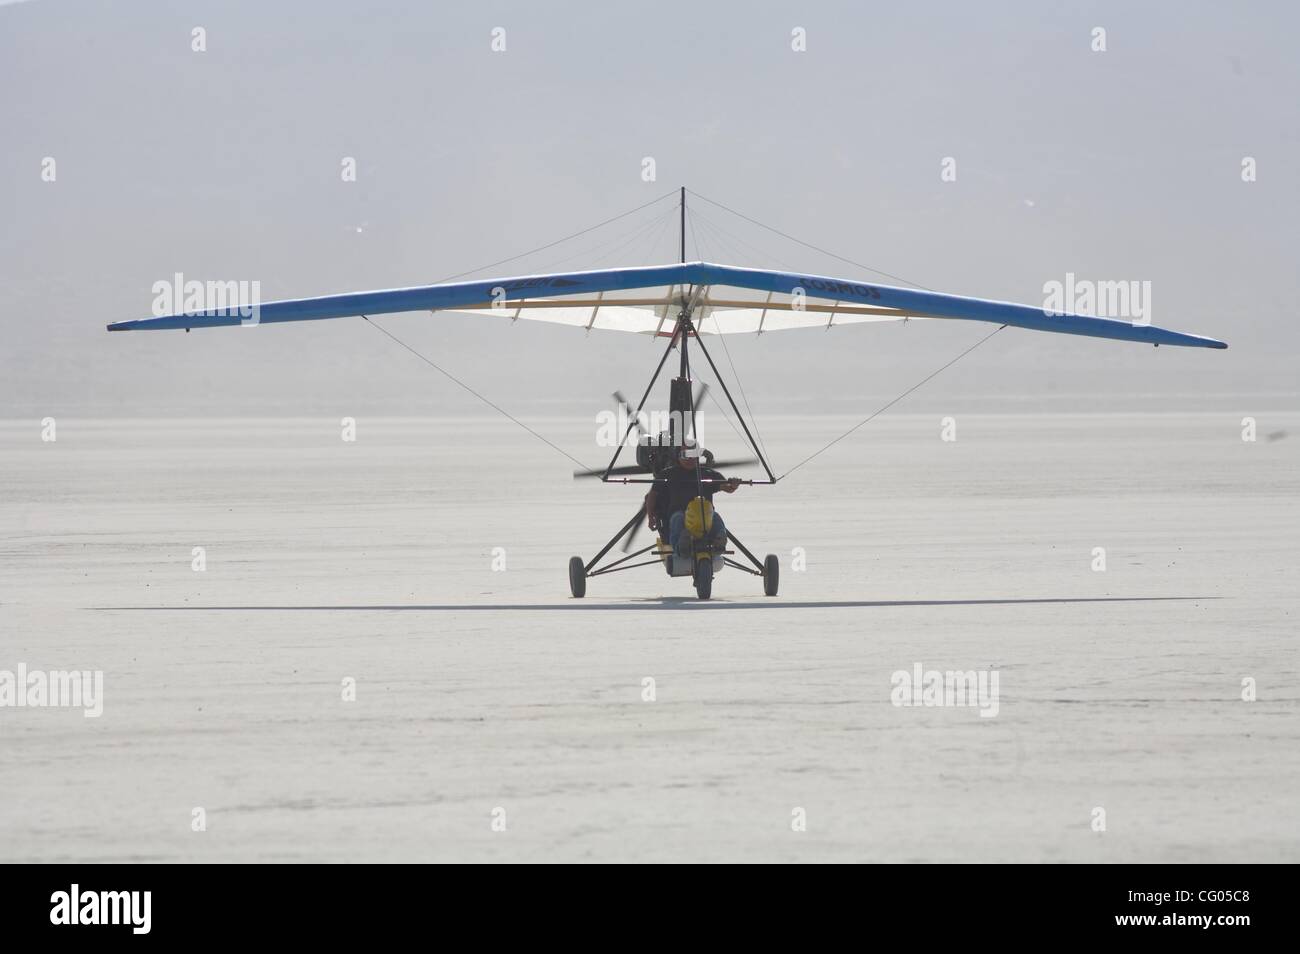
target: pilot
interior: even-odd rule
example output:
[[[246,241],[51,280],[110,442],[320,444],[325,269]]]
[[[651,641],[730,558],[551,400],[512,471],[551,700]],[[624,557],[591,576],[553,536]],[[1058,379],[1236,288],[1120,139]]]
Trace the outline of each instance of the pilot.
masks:
[[[712,507],[712,498],[717,489],[732,494],[739,486],[739,479],[725,479],[721,473],[699,465],[700,449],[695,438],[686,437],[678,451],[674,466],[656,480],[645,499],[645,511],[649,528],[660,532],[678,556],[691,557],[691,543],[693,539],[703,540],[706,546],[722,548],[726,541],[726,529],[721,517]],[[704,499],[703,510],[696,498],[702,495]],[[666,534],[662,531],[665,515],[667,519]]]

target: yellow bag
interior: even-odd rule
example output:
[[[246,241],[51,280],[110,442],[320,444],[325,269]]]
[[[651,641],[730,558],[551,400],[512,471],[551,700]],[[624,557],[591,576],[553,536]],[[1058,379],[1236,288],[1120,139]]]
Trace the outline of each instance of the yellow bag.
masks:
[[[685,529],[695,541],[701,539],[712,530],[713,514],[713,506],[711,502],[705,499],[698,497],[691,500],[685,511]]]

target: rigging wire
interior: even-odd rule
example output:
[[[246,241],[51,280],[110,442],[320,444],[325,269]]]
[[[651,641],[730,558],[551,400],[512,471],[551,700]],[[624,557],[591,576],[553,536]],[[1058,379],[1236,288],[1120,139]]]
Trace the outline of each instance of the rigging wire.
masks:
[[[741,244],[759,255],[760,259],[764,258],[773,262],[777,265],[791,271],[797,271],[796,267],[772,254],[724,229],[711,219],[697,211],[691,214],[699,218],[702,223],[706,224],[714,235],[714,239],[722,245],[726,245],[739,252]],[[729,236],[734,244],[724,240],[722,236]]]
[[[751,420],[754,424],[754,431],[764,456],[770,458],[765,442],[761,434],[756,418],[748,401],[746,392],[729,350],[725,335],[719,334],[722,339],[723,348],[738,386],[741,392],[743,401]],[[715,236],[720,245],[729,246],[725,239]],[[716,229],[716,225],[707,223],[710,229]]]
[[[620,244],[607,250],[604,254],[590,261],[590,266],[594,267],[606,261],[612,256],[624,250],[639,240],[644,238],[652,233],[656,236],[654,240],[656,244],[666,228],[674,219],[674,214],[681,206],[675,205],[665,213],[651,220]],[[658,232],[654,229],[658,225]]]
[[[653,256],[657,254],[658,250],[663,242],[664,235],[668,232],[668,227],[672,222],[671,215],[665,222],[663,227],[656,235],[651,247],[650,254]],[[680,203],[674,206],[672,211],[676,212],[681,208]]]
[[[466,391],[583,469],[591,468],[475,390],[367,316],[361,315],[366,322]],[[777,480],[782,480],[850,435],[978,348],[1006,327],[1001,325],[847,431],[785,472]],[[677,189],[582,230],[516,255],[441,279],[435,285],[517,260],[554,247],[625,218],[677,194]],[[739,218],[812,250],[851,265],[924,290],[932,290],[920,284],[855,261],[795,237],[741,213],[693,190],[687,189],[689,193]],[[731,245],[719,236],[729,235],[733,240],[762,253],[757,247],[733,235],[696,211],[691,216],[690,229],[697,256],[700,256],[700,239],[693,220],[698,217],[720,245]],[[608,252],[602,259],[621,250],[662,221],[663,225],[655,240],[657,245],[672,214],[681,207],[677,203],[666,214],[656,217],[619,237],[630,236],[629,240]],[[725,335],[720,334],[727,357],[751,420],[754,416],[725,340]],[[709,395],[738,436],[735,425],[710,388]],[[758,443],[766,457],[766,447],[755,420],[755,431]]]
[[[988,341],[1008,326],[1004,324],[981,338],[952,359],[881,407],[865,419],[781,475],[778,480],[782,480],[896,404]],[[687,188],[687,192],[742,219],[798,244],[843,262],[926,291],[934,291],[926,286],[847,258],[798,238],[743,214],[708,197]],[[710,228],[718,230],[717,224],[710,224]]]
[[[697,213],[693,212],[687,223],[691,239],[695,252],[696,261],[703,261],[695,226],[695,216]]]
[[[708,380],[697,366],[693,365],[691,369],[693,374],[697,377],[706,388],[705,392],[712,401],[743,445],[748,443],[743,435],[731,418],[726,409],[718,400]],[[692,243],[698,260],[702,260],[699,240],[695,232],[694,223],[690,220],[688,227]],[[700,333],[697,325],[697,335]],[[697,433],[695,438],[700,439]]]
[[[743,435],[729,416],[725,408],[718,400],[714,393],[715,389],[710,384],[708,379],[693,366],[692,371],[700,382],[706,387],[705,393],[713,402],[722,416],[742,443],[746,443]],[[694,435],[698,438],[700,435]]]
[[[679,193],[677,189],[673,190],[634,208],[589,227],[528,251],[504,259],[437,280],[434,284],[439,284],[517,260],[558,245],[591,232],[640,211]]]
[[[778,480],[782,480],[807,463],[875,418],[970,353],[1007,327],[1005,324],[998,327],[926,377],[878,409],[865,419],[784,473]]]
[[[706,392],[741,442],[745,444],[745,438],[727,413],[722,404],[718,401],[713,388],[709,387]],[[692,215],[692,219],[688,221],[688,228],[692,244],[694,247],[697,260],[703,260],[700,245]],[[692,368],[699,376],[701,381],[707,385],[707,381],[697,369]]]
[[[591,469],[588,465],[579,460],[441,367],[426,356],[368,317],[361,315],[367,324],[373,327],[481,401],[543,442],[583,469]],[[679,193],[675,189],[635,208],[611,217],[599,223],[538,247],[513,256],[441,279],[433,284],[439,284],[517,260],[551,248],[627,217]]]
[[[734,364],[726,339],[726,335],[722,333],[715,314],[710,316],[714,318],[715,326],[719,327],[718,337],[721,339],[722,345],[734,378],[742,395],[742,400],[750,419],[754,426],[754,432],[761,455],[770,461],[770,456],[758,425],[756,417],[748,401],[743,382]],[[692,236],[695,240],[694,224],[692,222]],[[697,243],[697,255],[699,250]]]
[[[550,271],[559,266],[598,252],[605,252],[598,258],[588,260],[585,267],[594,267],[614,252],[620,250],[645,233],[653,231],[654,227],[672,221],[673,215],[680,206],[675,205],[664,213],[653,216],[630,229],[597,244],[561,258],[549,260],[544,264],[536,267],[543,271]]]
[[[772,232],[798,244],[845,263],[859,267],[891,279],[928,291],[934,291],[928,287],[901,277],[852,260],[798,238],[743,214],[719,202],[687,188],[687,192],[744,220]]]
[[[584,469],[590,469],[587,465],[573,456],[481,394],[418,351],[366,316],[361,315],[364,320],[453,382],[508,419],[521,427]]]

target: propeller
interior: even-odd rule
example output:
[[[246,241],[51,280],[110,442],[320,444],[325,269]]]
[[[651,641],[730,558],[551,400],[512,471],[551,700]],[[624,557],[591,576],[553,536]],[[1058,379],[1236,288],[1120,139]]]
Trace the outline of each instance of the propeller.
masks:
[[[617,401],[619,406],[627,408],[629,415],[633,412],[634,408],[622,393],[616,390],[611,396]],[[639,419],[633,419],[633,423],[637,432],[637,436],[639,441],[646,436],[646,432]]]
[[[728,468],[747,465],[759,462],[759,459],[755,457],[741,459],[714,461],[707,462],[706,466],[717,468]]]
[[[702,404],[704,397],[708,394],[709,386],[707,382],[701,380],[699,388],[697,389],[693,398],[692,407],[698,411]]]
[[[705,397],[709,391],[709,384],[702,380],[692,399],[692,407],[698,411]],[[616,390],[612,395],[617,402],[628,409],[629,415],[633,410],[633,406],[621,392]],[[648,434],[638,419],[634,421],[638,439]]]
[[[644,520],[639,520],[633,527],[622,543],[621,550],[626,553],[630,551],[636,538],[644,524]],[[725,461],[712,461],[706,462],[705,466],[731,467],[758,462],[757,458],[742,459]]]
[[[574,478],[597,478],[607,475],[613,477],[651,473],[650,469],[635,464],[608,469],[604,468],[574,471]],[[712,468],[733,467],[742,466],[758,462],[757,458],[749,458],[719,461],[714,460],[707,448],[703,453],[702,465]],[[630,551],[644,523],[638,520],[622,542],[621,549],[625,553]],[[707,382],[701,381],[698,388],[692,398],[692,407],[698,409],[708,393],[709,387]],[[639,419],[633,418],[632,423],[636,431],[639,443],[649,439],[649,434]],[[630,415],[633,407],[623,394],[617,390],[611,394],[620,407],[626,407]]]
[[[633,542],[642,528],[645,524],[645,519],[637,521],[633,526],[631,531],[625,538],[620,549],[625,553],[630,551]]]
[[[729,468],[758,463],[758,458],[752,457],[750,458],[717,461],[717,460],[704,460],[705,466],[713,468]],[[632,475],[650,473],[649,469],[636,465],[627,465],[614,468],[608,472],[610,476],[628,476]],[[581,478],[600,477],[606,473],[605,468],[574,471],[574,478]]]
[[[609,471],[610,476],[624,476],[645,473],[649,473],[648,469],[637,465],[627,465],[618,467]],[[599,477],[607,473],[605,468],[585,470],[574,471],[574,478],[593,477]]]

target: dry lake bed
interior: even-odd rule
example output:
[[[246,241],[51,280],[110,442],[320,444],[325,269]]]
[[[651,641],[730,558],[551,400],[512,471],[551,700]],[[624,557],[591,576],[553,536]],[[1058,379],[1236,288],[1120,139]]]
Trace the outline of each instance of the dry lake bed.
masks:
[[[1300,861],[1300,701],[1297,621],[1300,587],[1300,414],[1261,416],[1257,441],[1242,441],[1241,414],[961,415],[954,441],[942,441],[939,416],[894,414],[880,418],[773,487],[744,488],[718,507],[750,549],[782,559],[781,595],[765,599],[757,578],[724,570],[707,605],[655,566],[591,579],[585,600],[568,597],[567,558],[590,557],[635,510],[639,490],[571,479],[572,463],[502,420],[362,419],[347,442],[336,419],[63,420],[47,442],[38,421],[0,421],[0,672],[102,672],[98,716],[72,705],[0,707],[0,861],[329,861],[606,860],[901,861]],[[855,422],[845,419],[770,419],[762,433],[780,473]],[[985,704],[968,704],[909,685],[915,672],[974,673]],[[529,420],[592,465],[605,462],[581,421]]]

